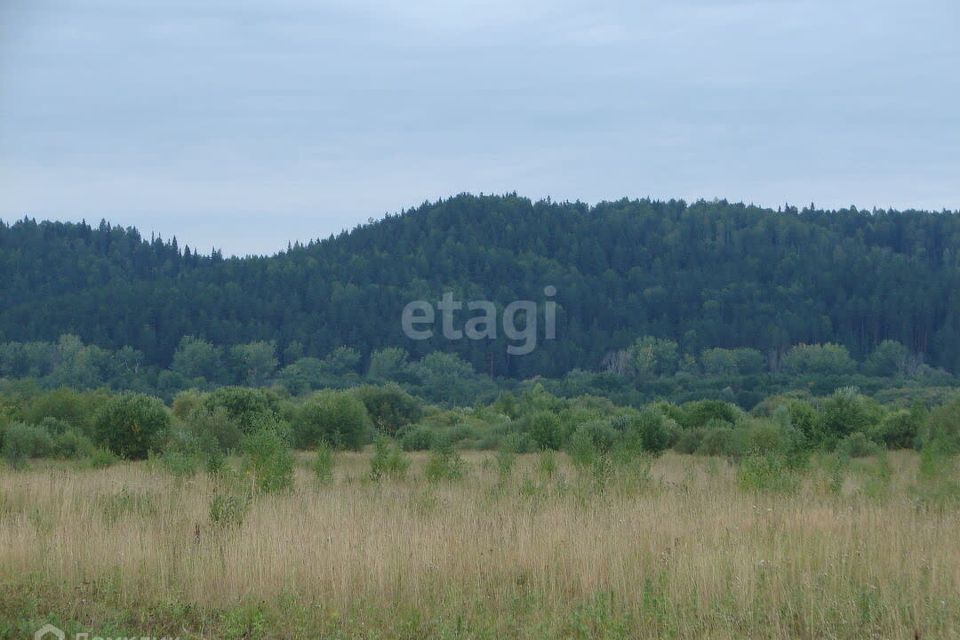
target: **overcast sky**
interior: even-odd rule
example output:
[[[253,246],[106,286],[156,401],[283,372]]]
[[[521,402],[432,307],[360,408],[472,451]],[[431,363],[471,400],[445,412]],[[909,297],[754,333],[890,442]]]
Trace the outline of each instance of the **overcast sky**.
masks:
[[[293,241],[325,236],[371,218],[458,192],[517,192],[530,197],[595,201],[628,197],[724,198],[774,206],[783,203],[960,209],[960,4],[955,0],[679,0],[647,1],[395,0],[0,0],[0,218],[39,217],[133,225],[208,251],[214,245],[229,253],[273,253]]]

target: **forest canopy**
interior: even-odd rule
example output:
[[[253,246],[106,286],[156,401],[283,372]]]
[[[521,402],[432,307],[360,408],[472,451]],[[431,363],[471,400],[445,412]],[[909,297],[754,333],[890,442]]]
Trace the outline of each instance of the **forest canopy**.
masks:
[[[955,213],[765,208],[725,202],[623,200],[590,206],[577,202],[531,201],[520,196],[459,196],[421,206],[330,238],[294,245],[271,257],[226,258],[216,250],[206,253],[118,226],[24,220],[0,226],[0,342],[56,344],[62,335],[112,352],[118,369],[147,365],[204,376],[221,361],[243,364],[237,383],[264,384],[267,373],[298,363],[307,370],[344,345],[357,354],[356,371],[366,370],[374,353],[392,347],[405,350],[414,361],[439,350],[457,356],[477,371],[515,378],[563,375],[575,369],[599,371],[618,367],[616,357],[643,336],[676,344],[676,362],[669,353],[656,361],[634,362],[637,375],[662,375],[658,367],[681,370],[685,356],[696,358],[705,371],[795,372],[823,361],[848,373],[860,365],[883,375],[927,365],[956,373],[960,363],[960,217]],[[541,300],[544,286],[557,287],[557,340],[541,342],[530,355],[509,356],[503,335],[494,341],[408,340],[400,329],[401,310],[413,299],[437,300],[449,290],[462,299],[489,299],[501,308],[515,299]],[[786,355],[797,344],[842,346],[850,362],[834,350]],[[215,357],[202,344],[224,349]]]

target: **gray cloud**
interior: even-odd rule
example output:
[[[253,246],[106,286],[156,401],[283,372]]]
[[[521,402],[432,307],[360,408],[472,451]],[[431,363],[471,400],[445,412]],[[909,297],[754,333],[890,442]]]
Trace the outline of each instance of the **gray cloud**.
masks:
[[[382,2],[230,1],[9,0],[0,6],[0,217],[100,218],[141,227],[200,247],[221,246],[228,252],[273,252],[292,240],[328,235],[380,214],[462,191],[507,192],[591,201],[628,196],[740,199],[773,206],[786,201],[831,206],[960,208],[960,109],[960,48],[955,37],[960,11],[952,1],[818,0],[631,2],[393,1]]]

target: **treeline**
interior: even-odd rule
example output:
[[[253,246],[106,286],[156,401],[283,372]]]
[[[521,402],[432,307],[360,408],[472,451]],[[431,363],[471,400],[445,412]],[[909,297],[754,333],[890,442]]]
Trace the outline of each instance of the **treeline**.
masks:
[[[822,398],[799,392],[769,397],[748,412],[723,400],[702,400],[679,403],[660,401],[627,408],[595,395],[561,399],[538,384],[472,407],[442,408],[407,393],[394,383],[315,392],[299,398],[284,397],[269,388],[225,387],[209,392],[190,390],[179,393],[170,405],[143,393],[60,390],[0,393],[0,451],[9,466],[20,467],[37,458],[77,459],[99,467],[121,459],[156,458],[177,474],[192,474],[203,468],[217,473],[231,456],[246,456],[257,468],[252,475],[270,491],[288,485],[292,468],[290,448],[320,450],[321,457],[336,449],[358,450],[375,442],[374,475],[404,468],[400,451],[434,450],[443,464],[455,464],[457,449],[496,450],[505,455],[541,451],[564,451],[579,465],[660,453],[671,448],[681,453],[724,456],[737,460],[760,456],[784,469],[803,464],[811,452],[838,452],[847,458],[874,455],[888,449],[914,448],[949,455],[960,453],[960,400],[956,398],[939,405],[881,403],[847,387]],[[279,468],[284,478],[272,475]]]
[[[597,371],[574,370],[559,378],[537,377],[523,381],[480,373],[455,353],[431,352],[418,359],[397,346],[376,350],[365,359],[359,350],[343,345],[320,357],[304,356],[301,347],[291,346],[281,355],[275,343],[260,341],[224,347],[190,336],[182,338],[167,369],[148,364],[144,354],[129,346],[113,351],[84,343],[76,335],[64,335],[56,342],[0,343],[0,391],[59,388],[128,390],[157,396],[168,402],[185,389],[210,390],[226,386],[270,387],[281,396],[305,396],[315,391],[391,383],[429,402],[457,407],[495,399],[500,393],[520,390],[538,383],[560,397],[589,395],[608,398],[621,405],[638,406],[659,398],[671,400],[716,399],[728,401],[748,410],[769,395],[798,389],[824,396],[838,388],[856,386],[869,395],[939,398],[957,385],[955,376],[922,363],[922,358],[897,341],[882,341],[862,362],[854,359],[844,346],[833,344],[794,345],[773,363],[762,352],[749,348],[711,348],[695,354],[684,351],[676,341],[646,336],[637,339],[627,348],[608,354]]]
[[[171,368],[183,336],[197,336],[220,346],[275,341],[279,368],[305,357],[324,358],[341,344],[351,345],[366,362],[373,352],[389,347],[407,348],[414,361],[438,350],[457,355],[476,370],[519,379],[542,375],[557,378],[576,368],[595,370],[644,334],[676,342],[681,353],[696,356],[713,347],[759,350],[771,373],[781,373],[787,351],[796,344],[838,344],[862,362],[885,340],[897,341],[934,368],[960,370],[960,221],[955,213],[762,208],[724,202],[625,200],[598,204],[534,202],[512,195],[499,197],[463,195],[416,208],[325,240],[296,245],[272,257],[226,258],[155,238],[145,239],[134,229],[25,220],[0,227],[0,339],[24,343],[53,340],[65,333],[116,353],[125,345],[142,355],[144,365]],[[490,299],[501,308],[515,299],[541,300],[546,285],[557,287],[558,339],[541,342],[529,356],[508,356],[506,339],[445,341],[441,336],[413,344],[401,333],[401,311],[412,299],[437,300],[448,290],[461,300]]]

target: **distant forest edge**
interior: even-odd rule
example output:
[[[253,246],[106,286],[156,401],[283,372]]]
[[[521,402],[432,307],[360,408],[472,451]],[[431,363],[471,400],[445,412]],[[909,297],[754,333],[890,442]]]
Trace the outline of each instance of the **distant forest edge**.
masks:
[[[796,344],[821,345],[818,357],[850,360],[837,375],[864,375],[878,350],[896,362],[883,375],[943,379],[960,370],[960,214],[950,212],[768,209],[729,202],[625,200],[597,204],[536,202],[514,195],[497,196],[462,195],[432,203],[268,257],[225,258],[216,250],[208,254],[117,226],[22,220],[0,228],[0,376],[56,378],[76,353],[100,383],[153,370],[151,385],[177,387],[200,376],[207,383],[269,383],[313,367],[306,377],[325,375],[340,346],[349,349],[352,372],[361,377],[374,365],[374,353],[393,347],[407,351],[412,372],[444,353],[458,358],[439,358],[450,366],[466,363],[471,374],[520,380],[540,375],[560,379],[576,369],[627,381],[674,379],[677,375],[777,376],[800,375],[789,354]],[[399,327],[402,308],[413,299],[437,300],[448,290],[462,300],[489,299],[502,306],[516,299],[541,300],[545,285],[557,287],[557,340],[541,341],[529,356],[508,356],[506,338],[489,341],[408,340]],[[222,359],[216,372],[199,373],[183,364],[186,335],[216,351]],[[275,364],[269,372],[242,364],[245,353],[270,347]],[[642,348],[659,353],[654,365],[643,364]]]
[[[930,407],[960,396],[955,375],[925,365],[901,343],[885,340],[862,362],[856,362],[842,345],[796,345],[786,352],[778,372],[772,371],[760,350],[711,348],[696,356],[681,351],[676,341],[646,336],[608,358],[600,372],[575,369],[558,378],[537,377],[524,381],[508,378],[491,379],[454,354],[437,351],[415,360],[402,348],[389,347],[373,352],[366,363],[356,349],[340,346],[322,358],[285,353],[289,364],[282,365],[275,343],[260,341],[224,348],[191,336],[182,338],[169,369],[146,364],[144,354],[128,346],[114,352],[84,343],[75,335],[64,335],[56,342],[0,343],[0,394],[31,396],[43,389],[69,388],[83,390],[106,389],[143,392],[170,400],[182,391],[236,387],[271,387],[284,395],[305,396],[319,390],[379,386],[399,387],[430,402],[452,406],[470,406],[493,401],[505,392],[523,392],[538,386],[559,397],[597,396],[637,407],[659,398],[677,402],[705,399],[725,400],[748,410],[772,395],[824,396],[839,388],[855,388],[880,400],[904,406],[920,403]]]

